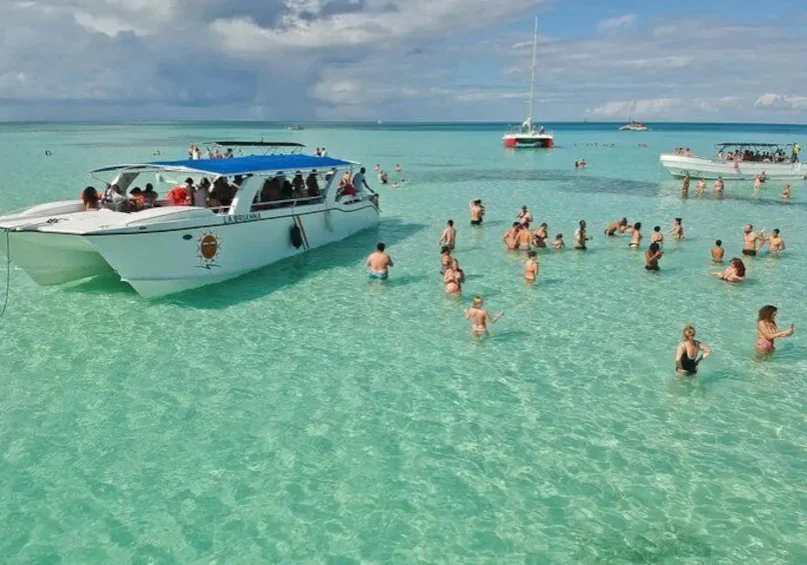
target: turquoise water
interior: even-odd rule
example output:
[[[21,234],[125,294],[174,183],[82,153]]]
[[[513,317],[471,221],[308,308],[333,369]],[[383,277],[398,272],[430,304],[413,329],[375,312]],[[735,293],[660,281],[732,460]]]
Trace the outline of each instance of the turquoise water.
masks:
[[[680,144],[704,154],[719,140],[806,141],[797,128],[739,126],[714,128],[668,127],[644,134],[620,133],[609,127],[558,125],[558,147],[548,152],[512,152],[499,147],[500,127],[311,127],[299,133],[250,124],[0,125],[4,180],[0,211],[78,194],[95,166],[184,154],[189,142],[218,137],[277,138],[327,147],[331,155],[404,168],[402,188],[379,187],[384,218],[379,229],[230,282],[162,300],[145,301],[119,281],[93,281],[65,288],[39,288],[19,270],[12,271],[8,311],[0,322],[0,563],[410,563],[807,563],[807,421],[804,408],[807,357],[803,339],[807,277],[804,183],[795,183],[791,202],[780,201],[781,183],[754,193],[751,183],[728,186],[725,199],[680,199],[679,184],[658,167],[658,154]],[[522,203],[570,243],[577,220],[586,219],[594,236],[588,252],[543,253],[539,283],[527,288],[522,280],[522,257],[505,252],[499,239]],[[729,258],[739,253],[743,223],[780,230],[789,248],[781,257],[748,260],[749,282],[731,287],[710,276],[708,251],[715,238],[722,238]],[[604,225],[623,216],[669,231],[674,216],[683,216],[687,237],[682,244],[668,242],[660,274],[647,273],[624,239],[602,237]],[[448,217],[458,222],[458,257],[468,277],[462,300],[445,297],[439,277],[437,240]],[[756,311],[767,302],[779,306],[781,323],[796,322],[797,334],[763,362],[753,357]],[[674,377],[673,353],[685,323],[715,350],[695,380]],[[505,315],[485,341],[474,341],[462,310],[477,292]],[[362,261],[378,240],[386,241],[397,266],[387,284],[368,283]],[[484,199],[488,212],[483,229],[469,229],[467,203],[473,196]],[[583,156],[590,166],[575,172],[572,163]]]

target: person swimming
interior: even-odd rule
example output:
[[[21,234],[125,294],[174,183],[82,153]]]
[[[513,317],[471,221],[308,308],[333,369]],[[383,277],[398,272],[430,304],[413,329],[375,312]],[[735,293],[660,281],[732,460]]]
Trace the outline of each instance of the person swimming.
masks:
[[[472,334],[476,337],[480,337],[488,333],[487,322],[496,323],[504,315],[502,311],[494,317],[491,317],[489,313],[483,309],[483,299],[478,295],[473,299],[471,308],[465,311],[465,317],[472,321]]]
[[[729,265],[723,272],[713,272],[712,274],[727,282],[740,282],[745,281],[746,272],[746,268],[743,262],[738,258],[731,258]]]
[[[528,251],[528,258],[524,266],[524,277],[527,282],[534,283],[539,273],[539,264],[537,260],[537,253],[534,251]]]
[[[715,243],[715,247],[711,251],[712,262],[722,264],[724,256],[724,249],[722,246],[722,240],[718,239]]]
[[[385,280],[388,278],[389,268],[395,266],[391,258],[385,251],[385,243],[379,242],[376,247],[376,251],[369,255],[367,259],[366,264],[369,269],[369,277],[372,279]]]
[[[614,236],[617,232],[624,233],[628,225],[627,217],[622,219],[614,222],[606,227],[605,232],[606,236]]]
[[[663,255],[659,243],[655,242],[650,244],[645,254],[646,262],[645,269],[649,271],[659,271],[659,267],[658,262]]]
[[[694,376],[697,372],[699,363],[708,357],[711,353],[711,349],[706,345],[694,340],[696,333],[694,326],[686,325],[683,331],[683,340],[678,346],[676,350],[675,361],[675,366],[677,373],[683,376]]]
[[[641,222],[637,222],[633,225],[631,241],[629,244],[629,248],[633,249],[637,249],[640,247],[641,241],[643,237],[641,233]]]
[[[765,305],[758,311],[757,334],[757,340],[755,346],[756,352],[763,355],[772,354],[775,350],[774,341],[778,338],[791,337],[795,331],[795,327],[793,323],[788,330],[780,331],[775,321],[778,310],[774,305]]]

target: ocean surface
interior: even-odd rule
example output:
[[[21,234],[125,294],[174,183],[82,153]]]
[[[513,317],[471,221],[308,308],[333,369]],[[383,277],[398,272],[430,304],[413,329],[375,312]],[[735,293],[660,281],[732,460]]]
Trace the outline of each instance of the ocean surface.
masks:
[[[380,193],[383,218],[379,228],[226,283],[156,300],[143,300],[125,283],[95,280],[65,287],[40,287],[12,266],[7,310],[0,324],[0,563],[270,563],[807,564],[807,303],[807,183],[796,182],[790,202],[781,201],[782,183],[769,183],[756,193],[751,183],[728,184],[724,198],[680,196],[680,184],[659,167],[658,154],[681,145],[705,155],[720,141],[807,142],[805,126],[663,124],[646,133],[618,132],[613,124],[556,124],[557,147],[548,151],[503,149],[500,124],[309,125],[299,132],[274,124],[226,123],[136,123],[128,124],[0,124],[3,186],[0,211],[76,196],[89,182],[87,170],[110,164],[185,157],[189,142],[230,138],[291,140],[390,171],[400,163],[399,189],[370,182]],[[522,278],[523,256],[505,251],[500,238],[522,203],[570,244],[576,223],[585,218],[594,237],[587,252],[542,252],[539,283],[527,287]],[[739,254],[744,223],[780,231],[789,249],[780,256],[748,259],[748,282],[732,286],[710,276],[709,248],[720,237],[729,258]],[[669,232],[674,217],[682,216],[686,240],[666,243],[660,273],[645,272],[642,254],[629,251],[627,238],[604,238],[604,225],[624,216],[643,223],[646,244],[654,224]],[[461,299],[445,296],[439,274],[438,237],[450,217],[458,224],[457,256],[468,277]],[[778,341],[775,355],[762,361],[754,356],[756,310],[766,304],[778,305],[780,326],[796,323],[796,336]],[[687,323],[714,352],[694,379],[674,375],[673,352]],[[485,297],[489,311],[505,313],[486,340],[474,340],[462,312],[476,293]],[[379,240],[385,242],[396,264],[387,283],[368,282],[363,260]],[[484,228],[470,229],[467,203],[478,196],[488,208]],[[0,269],[0,300],[5,294],[5,265]],[[590,164],[583,172],[572,167],[581,157]]]

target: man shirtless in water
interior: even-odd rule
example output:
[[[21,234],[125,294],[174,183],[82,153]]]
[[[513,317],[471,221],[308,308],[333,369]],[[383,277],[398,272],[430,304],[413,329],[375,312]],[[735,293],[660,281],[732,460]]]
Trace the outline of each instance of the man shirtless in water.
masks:
[[[778,254],[786,249],[785,243],[779,234],[779,229],[774,229],[772,233],[763,243],[763,246],[766,242],[768,245],[768,252],[771,253]]]
[[[483,304],[483,299],[478,295],[474,297],[471,308],[465,311],[466,319],[472,320],[472,332],[475,337],[479,337],[487,334],[487,322],[494,323],[504,316],[502,312],[493,317],[482,308]]]
[[[471,201],[469,205],[471,217],[471,225],[477,226],[482,224],[484,215],[485,213],[485,209],[480,199],[476,199]]]
[[[455,246],[456,232],[453,220],[448,220],[447,226],[442,233],[441,237],[438,244],[442,247],[442,246],[446,246],[451,250],[453,250]]]
[[[510,229],[503,235],[502,239],[505,243],[508,250],[515,250],[518,245],[518,236],[521,226],[518,222],[514,222]]]
[[[764,236],[764,230],[758,234],[753,231],[753,226],[749,224],[744,227],[744,239],[742,251],[742,254],[748,256],[755,256],[765,239]],[[758,248],[757,244],[758,240],[761,244]]]
[[[385,251],[385,244],[380,242],[377,245],[376,251],[369,255],[366,262],[370,272],[369,275],[371,279],[375,279],[384,280],[388,278],[389,267],[395,266],[389,255]]]
[[[518,232],[517,236],[518,246],[519,249],[525,251],[529,251],[531,247],[532,240],[533,238],[529,228],[529,223],[524,223],[521,227]]]

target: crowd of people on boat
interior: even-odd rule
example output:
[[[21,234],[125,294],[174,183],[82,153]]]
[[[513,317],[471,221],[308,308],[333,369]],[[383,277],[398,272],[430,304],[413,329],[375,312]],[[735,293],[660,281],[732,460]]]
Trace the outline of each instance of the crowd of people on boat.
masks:
[[[200,160],[204,158],[211,159],[225,159],[234,158],[235,154],[232,148],[227,148],[223,154],[218,147],[216,148],[209,147],[204,154],[196,144],[190,144],[188,151],[188,160]]]
[[[756,150],[752,151],[748,148],[725,152],[722,150],[718,151],[717,156],[718,161],[739,162],[783,163],[792,162],[798,161],[797,154],[788,156],[783,149],[777,148],[772,151],[762,151]]]
[[[547,223],[543,222],[533,232],[529,226],[535,219],[525,204],[516,214],[516,220],[502,237],[506,250],[512,252],[525,252],[526,259],[523,265],[523,277],[527,284],[535,284],[541,271],[537,252],[551,248],[558,252],[565,248],[562,234],[557,234],[552,242],[548,242],[549,232]],[[440,271],[445,292],[450,295],[461,295],[465,274],[453,253],[456,247],[457,233],[453,220],[448,220],[438,240],[440,248]],[[699,362],[711,355],[710,347],[695,340],[695,328],[686,325],[683,332],[683,340],[676,349],[675,366],[679,374],[695,375]],[[787,248],[777,228],[768,236],[765,229],[757,233],[750,223],[744,227],[741,254],[747,257],[757,256],[767,244],[767,254],[779,254]],[[774,340],[793,335],[794,327],[781,332],[775,324],[776,307],[768,305],[759,311],[756,349],[761,355],[774,351]],[[621,218],[607,225],[604,231],[606,237],[629,236],[628,249],[639,250],[644,239],[641,222],[629,222],[627,218]],[[487,334],[487,325],[501,319],[503,313],[492,316],[483,308],[484,302],[480,296],[475,296],[471,307],[464,312],[472,324],[472,334],[477,337]],[[665,235],[657,224],[649,239],[649,245],[644,254],[645,270],[655,272],[661,271],[659,264],[664,254]],[[376,250],[368,258],[366,263],[372,279],[387,280],[390,269],[394,264],[383,243],[379,243]],[[725,269],[709,273],[728,283],[740,283],[746,280],[747,272],[745,263],[738,257],[732,257]],[[586,221],[581,220],[573,235],[573,249],[584,251],[592,237],[588,234]],[[471,225],[477,227],[482,225],[486,210],[480,198],[469,202]],[[676,216],[666,237],[681,243],[685,238],[683,219]],[[723,265],[725,251],[722,240],[717,240],[710,252],[710,262],[715,265]]]

